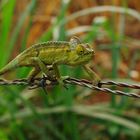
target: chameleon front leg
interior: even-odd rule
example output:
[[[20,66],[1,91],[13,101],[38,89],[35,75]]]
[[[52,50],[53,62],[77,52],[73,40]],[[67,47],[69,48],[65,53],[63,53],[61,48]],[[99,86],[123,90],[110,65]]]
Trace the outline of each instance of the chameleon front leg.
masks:
[[[57,64],[54,63],[52,66],[53,66],[53,70],[54,70],[56,76],[59,83],[59,84],[63,86],[67,89],[67,87],[63,81],[68,78],[70,77],[68,76],[61,76],[59,72]]]
[[[93,85],[97,86],[101,80],[100,78],[89,66],[85,65],[83,67],[86,72],[87,72],[90,77],[92,81]]]
[[[53,71],[51,70],[50,72],[50,67],[47,67],[40,58],[36,57],[31,59],[34,61],[32,62],[36,63],[36,66],[37,64],[41,72],[42,71],[46,76],[53,77],[55,75],[56,76],[58,81],[59,81],[60,84],[62,84],[64,79],[69,78],[66,76],[63,77],[62,75],[61,77],[58,69],[58,67],[55,63],[53,64],[52,65]],[[54,75],[49,75],[52,74]]]
[[[36,75],[39,74],[40,70],[38,67],[34,67],[31,71],[28,76],[28,81],[32,83],[33,82]]]

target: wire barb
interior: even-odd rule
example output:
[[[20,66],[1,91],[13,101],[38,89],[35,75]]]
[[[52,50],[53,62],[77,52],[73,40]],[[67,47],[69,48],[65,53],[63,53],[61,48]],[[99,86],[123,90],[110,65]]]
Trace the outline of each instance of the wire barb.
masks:
[[[66,84],[70,84],[77,85],[90,88],[90,89],[100,91],[107,93],[111,93],[117,95],[122,95],[136,98],[140,98],[140,95],[133,93],[127,93],[122,91],[116,90],[112,90],[108,88],[104,87],[101,86],[106,85],[110,85],[110,86],[114,85],[120,87],[124,87],[136,89],[140,89],[140,85],[134,84],[129,84],[121,82],[107,81],[102,81],[98,84],[100,84],[100,87],[92,85],[92,82],[88,80],[83,79],[79,79],[70,77],[64,80],[65,85]],[[28,81],[28,79],[18,79],[11,81],[3,79],[0,79],[0,85],[20,85],[29,86],[29,89],[33,89],[38,88],[43,86],[40,84],[43,79],[44,81],[44,77],[40,78],[39,76],[39,78],[35,78],[34,82],[31,85]],[[50,79],[46,77],[45,79],[45,83],[43,83],[44,87],[49,86],[53,86],[59,84],[57,80],[55,79]]]

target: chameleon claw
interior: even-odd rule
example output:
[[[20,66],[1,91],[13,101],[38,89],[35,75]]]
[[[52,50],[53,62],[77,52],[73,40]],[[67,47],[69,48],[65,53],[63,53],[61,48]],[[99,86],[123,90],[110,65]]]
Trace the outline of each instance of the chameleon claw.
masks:
[[[102,88],[102,84],[100,80],[97,85],[99,88]]]
[[[95,80],[92,82],[93,85],[98,87],[101,88],[102,84],[101,85],[101,80],[99,79]]]
[[[34,82],[35,82],[35,79],[33,78],[30,79],[30,77],[27,82],[28,82],[29,86],[32,87]]]
[[[69,78],[69,76],[64,76],[60,77],[59,81],[58,79],[59,84],[65,88],[67,91],[68,89],[68,88],[66,84],[67,83],[63,83],[65,82],[63,81]]]

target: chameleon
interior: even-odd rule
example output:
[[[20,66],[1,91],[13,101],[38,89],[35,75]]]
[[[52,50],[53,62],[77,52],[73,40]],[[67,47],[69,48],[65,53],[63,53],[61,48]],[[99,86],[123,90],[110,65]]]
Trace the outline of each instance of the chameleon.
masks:
[[[52,72],[51,71],[52,69],[58,81],[60,81],[64,80],[67,76],[61,76],[59,71],[58,66],[63,64],[66,65],[72,66],[74,67],[80,64],[83,68],[88,74],[93,82],[94,86],[98,84],[100,80],[99,76],[87,65],[90,60],[92,60],[92,59],[95,54],[93,47],[90,44],[86,43],[82,43],[80,39],[78,37],[74,36],[68,41],[49,41],[41,43],[35,44],[28,48],[18,55],[11,61],[5,66],[0,70],[0,75],[2,75],[17,68],[24,67],[32,67],[32,69],[29,74],[28,77],[28,81],[30,82],[34,81],[34,78],[41,72],[47,76],[49,75],[50,76]]]

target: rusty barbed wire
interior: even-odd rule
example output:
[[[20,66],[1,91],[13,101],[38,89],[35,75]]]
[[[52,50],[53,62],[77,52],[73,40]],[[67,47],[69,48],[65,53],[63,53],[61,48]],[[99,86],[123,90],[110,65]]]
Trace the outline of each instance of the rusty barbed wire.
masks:
[[[118,90],[112,90],[108,88],[104,87],[101,86],[105,85],[110,85],[110,86],[114,85],[120,87],[131,88],[136,89],[140,89],[140,85],[134,84],[130,84],[122,82],[108,81],[102,81],[99,83],[99,87],[97,86],[92,85],[92,82],[88,80],[83,79],[79,79],[70,77],[64,80],[65,85],[66,84],[70,84],[77,85],[90,88],[90,89],[100,91],[107,93],[111,93],[117,95],[122,95],[136,98],[140,98],[140,95],[133,93],[128,93]],[[58,84],[58,81],[55,79],[51,80],[47,77],[44,77],[46,78],[42,77],[43,78],[35,78],[34,82],[29,84],[28,79],[18,79],[11,81],[3,79],[0,79],[0,85],[20,85],[29,86],[29,89],[33,89],[37,88],[42,87],[42,85],[40,81],[43,80],[45,80],[45,84],[43,85],[46,86],[53,86]]]

